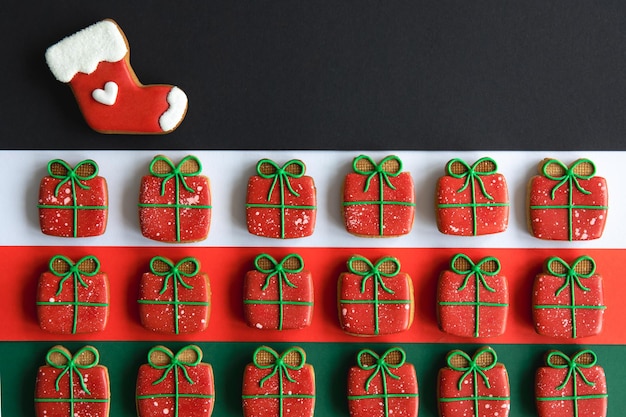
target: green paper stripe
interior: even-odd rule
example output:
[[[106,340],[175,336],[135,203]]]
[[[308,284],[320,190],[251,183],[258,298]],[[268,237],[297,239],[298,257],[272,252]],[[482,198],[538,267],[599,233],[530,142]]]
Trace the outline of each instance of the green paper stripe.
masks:
[[[509,305],[508,303],[502,303],[480,302],[467,301],[469,302],[464,302],[458,301],[460,302],[439,302],[439,305],[448,306],[482,306],[505,307]]]
[[[437,207],[440,208],[465,208],[486,207],[506,207],[510,205],[509,203],[458,203],[456,204],[438,204]]]
[[[200,209],[212,209],[212,205],[199,205],[177,204],[158,204],[140,203],[137,205],[141,208],[173,208],[177,209],[181,208]]]
[[[285,301],[277,300],[244,300],[244,304],[250,304],[273,305],[297,305],[308,306],[312,306],[315,304],[312,302],[297,301],[293,301],[283,300]]]
[[[85,210],[108,209],[108,206],[95,206],[75,205],[38,205],[37,207],[41,209],[43,208],[56,209],[70,209],[74,210],[85,209]]]
[[[484,396],[469,396],[467,397],[445,398],[438,398],[438,402],[445,402],[468,401],[479,401],[483,400],[488,401],[510,401],[510,397],[506,397]]]
[[[343,206],[364,205],[372,205],[376,204],[391,205],[416,206],[416,203],[397,201],[351,201],[349,202],[342,202]]]
[[[245,205],[248,208],[255,208],[253,207],[262,208],[269,208],[290,209],[315,209],[318,207],[314,206],[310,206],[302,205],[304,206],[296,205],[291,205],[269,204],[265,204],[259,203],[257,204],[249,203]]]
[[[551,401],[572,400],[599,399],[604,398],[608,398],[608,394],[589,394],[591,395],[570,396],[566,396],[544,397],[536,397],[536,401]]]
[[[241,395],[242,399],[289,399],[293,398],[310,399],[314,399],[315,397],[314,395],[298,394],[269,394],[265,395]]]
[[[345,304],[410,304],[411,300],[380,300],[376,301],[372,300],[344,300],[342,299],[338,302]]]
[[[46,403],[55,403],[53,402],[66,403],[106,403],[110,402],[110,399],[86,399],[54,398],[35,398],[33,402]]]
[[[192,394],[177,394],[173,393],[171,394],[165,394],[143,395],[137,395],[135,399],[142,400],[160,398],[193,398],[210,399],[214,399],[216,395]]]
[[[568,309],[572,310],[581,309],[597,309],[602,310],[606,309],[606,306],[581,305],[572,306],[570,305],[533,305],[533,308],[538,309],[547,309],[551,308],[558,309]]]
[[[388,394],[382,394],[360,395],[349,395],[347,400],[356,400],[369,399],[392,398],[418,398],[420,394],[404,394],[396,393],[398,394],[390,393]]]
[[[530,208],[533,209],[597,209],[604,210],[608,209],[608,206],[604,206],[598,205],[598,206],[576,205],[531,205]]]
[[[210,304],[209,302],[205,302],[181,301],[170,301],[148,300],[138,300],[137,302],[140,304],[144,304],[165,305],[179,305],[202,306],[209,306]]]
[[[102,307],[106,307],[110,304],[105,303],[101,303],[81,302],[73,302],[69,301],[65,302],[47,302],[39,301],[35,303],[37,304],[35,305],[49,306],[65,306],[69,305],[78,306],[89,306]]]

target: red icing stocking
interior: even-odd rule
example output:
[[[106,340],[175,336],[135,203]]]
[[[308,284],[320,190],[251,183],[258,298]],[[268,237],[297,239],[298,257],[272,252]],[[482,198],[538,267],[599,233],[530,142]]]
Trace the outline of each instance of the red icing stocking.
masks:
[[[69,83],[85,119],[91,128],[102,133],[120,133],[149,134],[168,133],[177,128],[184,118],[187,108],[187,97],[180,88],[168,85],[155,85],[145,86],[140,83],[130,65],[128,44],[125,35],[113,20],[104,20],[88,27],[62,40],[49,48],[46,53],[47,64],[58,81]]]

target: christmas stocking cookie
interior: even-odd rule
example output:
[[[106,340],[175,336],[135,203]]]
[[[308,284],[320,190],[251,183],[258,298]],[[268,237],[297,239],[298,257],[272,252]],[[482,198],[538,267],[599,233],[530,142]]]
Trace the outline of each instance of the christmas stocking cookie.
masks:
[[[130,65],[128,41],[120,28],[113,20],[107,19],[90,26],[58,42],[46,50],[46,61],[56,79],[70,85],[83,115],[90,128],[102,133],[159,134],[172,132],[182,121],[187,111],[187,97],[180,88],[169,85],[155,85],[145,86],[140,83]]]

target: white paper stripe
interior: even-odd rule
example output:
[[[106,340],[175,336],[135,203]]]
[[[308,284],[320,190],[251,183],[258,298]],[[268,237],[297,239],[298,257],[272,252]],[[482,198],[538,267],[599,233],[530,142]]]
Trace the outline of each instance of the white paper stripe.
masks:
[[[184,155],[193,154],[201,160],[204,174],[211,179],[213,217],[208,240],[187,245],[206,246],[369,247],[482,247],[557,248],[626,248],[626,188],[622,173],[626,152],[486,152],[482,151],[450,152],[401,151],[397,152],[363,152],[377,160],[393,153],[402,159],[405,170],[412,173],[416,185],[417,201],[415,224],[411,233],[399,238],[359,238],[348,234],[343,227],[341,208],[341,189],[345,174],[351,171],[352,160],[362,152],[340,151],[60,151],[2,151],[0,194],[4,199],[0,221],[0,246],[167,246],[143,237],[139,229],[137,207],[140,178],[148,172],[148,166],[153,157],[159,153],[167,155],[177,163]],[[538,162],[547,157],[557,158],[568,164],[583,156],[596,162],[597,175],[607,178],[609,190],[609,209],[606,229],[601,239],[583,242],[566,242],[544,241],[531,236],[526,227],[526,192],[529,179],[536,174]],[[436,181],[444,172],[446,161],[458,157],[472,163],[482,156],[490,156],[498,162],[499,170],[507,179],[511,201],[510,225],[506,232],[489,236],[467,237],[446,236],[438,232],[435,221],[434,196]],[[270,158],[281,164],[292,158],[302,159],[307,164],[307,174],[314,178],[318,194],[318,216],[314,235],[306,238],[286,240],[271,239],[254,236],[247,232],[245,220],[246,183],[249,177],[255,173],[256,162],[262,158]],[[72,165],[84,159],[94,159],[100,167],[100,174],[107,179],[109,191],[109,220],[106,233],[98,237],[77,239],[51,237],[42,234],[39,228],[37,202],[39,181],[45,174],[48,161],[56,158],[63,159]]]

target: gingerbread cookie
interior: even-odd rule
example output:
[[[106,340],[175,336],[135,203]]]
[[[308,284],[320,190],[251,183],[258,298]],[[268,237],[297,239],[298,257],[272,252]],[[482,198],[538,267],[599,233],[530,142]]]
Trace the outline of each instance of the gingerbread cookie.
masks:
[[[583,350],[570,357],[559,351],[550,351],[546,357],[546,365],[537,369],[535,379],[535,391],[538,417],[606,417],[608,399],[606,379],[604,369],[597,365],[597,356],[592,350]]]
[[[289,254],[279,262],[267,254],[260,254],[254,260],[255,270],[246,273],[244,284],[244,315],[247,324],[252,328],[271,330],[301,329],[311,324],[313,309],[313,283],[311,274],[308,270],[304,270],[304,262],[301,256],[297,254]]]
[[[402,172],[402,161],[395,155],[388,156],[377,164],[368,156],[362,155],[354,159],[352,166],[354,171],[346,176],[343,191],[343,209],[344,219],[347,231],[358,236],[371,237],[390,237],[408,234],[411,230],[414,221],[415,205],[415,197],[413,181],[410,172]]]
[[[408,274],[400,272],[400,263],[398,259],[389,256],[379,259],[375,264],[362,256],[354,255],[347,263],[348,272],[340,275],[338,282],[338,305],[340,326],[347,333],[359,336],[374,336],[397,333],[407,330],[411,326],[413,319],[414,307],[413,284]]]
[[[185,157],[176,165],[167,157],[159,155],[152,160],[149,167],[150,174],[143,177],[141,183],[139,199],[139,217],[142,234],[146,237],[153,240],[170,243],[199,241],[207,238],[209,232],[211,217],[211,197],[209,180],[206,176],[200,175],[202,167],[199,159],[191,155]]]
[[[418,413],[418,382],[414,366],[406,361],[406,353],[399,346],[389,349],[380,356],[370,349],[362,349],[357,356],[357,366],[353,366],[348,372],[348,398],[350,417],[390,417],[394,416],[417,417]]]
[[[242,394],[243,417],[312,417],[314,412],[315,398],[315,380],[313,367],[306,363],[306,355],[303,349],[299,347],[293,347],[288,349],[281,354],[266,346],[261,346],[253,353],[253,362],[247,365],[244,371]]]
[[[76,352],[74,356],[63,346],[55,346],[48,351],[46,358],[46,365],[39,367],[35,387],[35,409],[37,417],[73,417],[92,416],[105,417],[109,416],[110,400],[110,395],[108,371],[106,367],[99,365],[99,353],[93,346],[86,346]]]
[[[602,329],[605,308],[603,297],[602,277],[595,273],[596,267],[595,261],[590,256],[581,256],[573,261],[571,265],[559,257],[550,257],[544,266],[545,272],[535,277],[533,292],[533,317],[537,333],[548,336],[570,338],[577,338],[598,335]]]
[[[48,235],[62,237],[86,237],[102,235],[106,228],[108,213],[108,196],[106,179],[98,175],[98,166],[94,160],[84,160],[80,162],[73,168],[63,160],[55,159],[49,162],[47,166],[48,176],[43,177],[40,184],[38,205],[41,231]]]
[[[200,271],[200,264],[197,259],[190,257],[184,258],[175,264],[170,260],[156,255],[150,262],[150,273],[144,273],[141,279],[139,299],[139,312],[142,325],[147,329],[158,332],[181,334],[203,331],[207,328],[210,312],[210,305],[211,293],[208,275]]]
[[[505,178],[502,174],[497,173],[497,164],[492,158],[482,157],[471,166],[466,162],[457,158],[449,161],[446,166],[446,175],[439,179],[436,190],[436,201],[437,223],[440,233],[463,236],[471,236],[491,234],[505,231],[508,225],[509,215],[509,203],[508,190]]]
[[[70,334],[96,332],[104,330],[107,323],[109,308],[109,285],[107,275],[100,271],[100,263],[95,256],[86,256],[75,262],[62,255],[56,255],[49,261],[49,271],[42,274],[39,280],[37,294],[37,312],[39,324],[42,329],[53,333]]]
[[[464,352],[456,349],[447,355],[447,367],[440,369],[438,377],[438,390],[439,412],[440,417],[508,417],[510,409],[510,389],[507,371],[503,364],[497,362],[496,352],[491,347],[482,347],[471,357]]]
[[[506,277],[500,273],[500,261],[494,257],[487,257],[475,263],[466,254],[456,254],[450,262],[450,269],[441,273],[438,283],[437,296],[437,313],[440,330],[456,336],[475,337],[490,337],[502,335],[505,331],[508,312],[509,295]]]
[[[90,26],[62,40],[47,49],[45,56],[48,66],[57,80],[69,84],[87,124],[93,129],[102,133],[147,134],[159,134],[172,132],[182,121],[187,111],[187,97],[181,89],[168,85],[154,85],[144,86],[138,80],[130,64],[128,42],[120,27],[112,19],[106,19]]]
[[[291,160],[281,166],[268,159],[263,159],[258,162],[256,167],[257,175],[250,177],[247,189],[246,211],[248,232],[259,236],[284,239],[289,238],[298,238],[312,235],[315,226],[316,216],[316,191],[313,178],[305,175],[305,164],[299,160]]]
[[[592,161],[588,159],[579,159],[568,167],[556,159],[544,159],[539,166],[540,175],[533,177],[530,182],[528,193],[528,217],[531,234],[537,238],[549,240],[588,240],[600,238],[605,226],[608,208],[608,192],[606,180],[601,177],[595,176],[596,168]]]
[[[165,416],[180,417],[190,416],[199,417],[211,417],[215,400],[215,390],[212,366],[202,362],[202,351],[197,345],[188,345],[179,350],[176,354],[164,346],[155,346],[148,353],[148,363],[140,366],[137,379],[136,392],[137,412],[139,417],[161,417]]]

